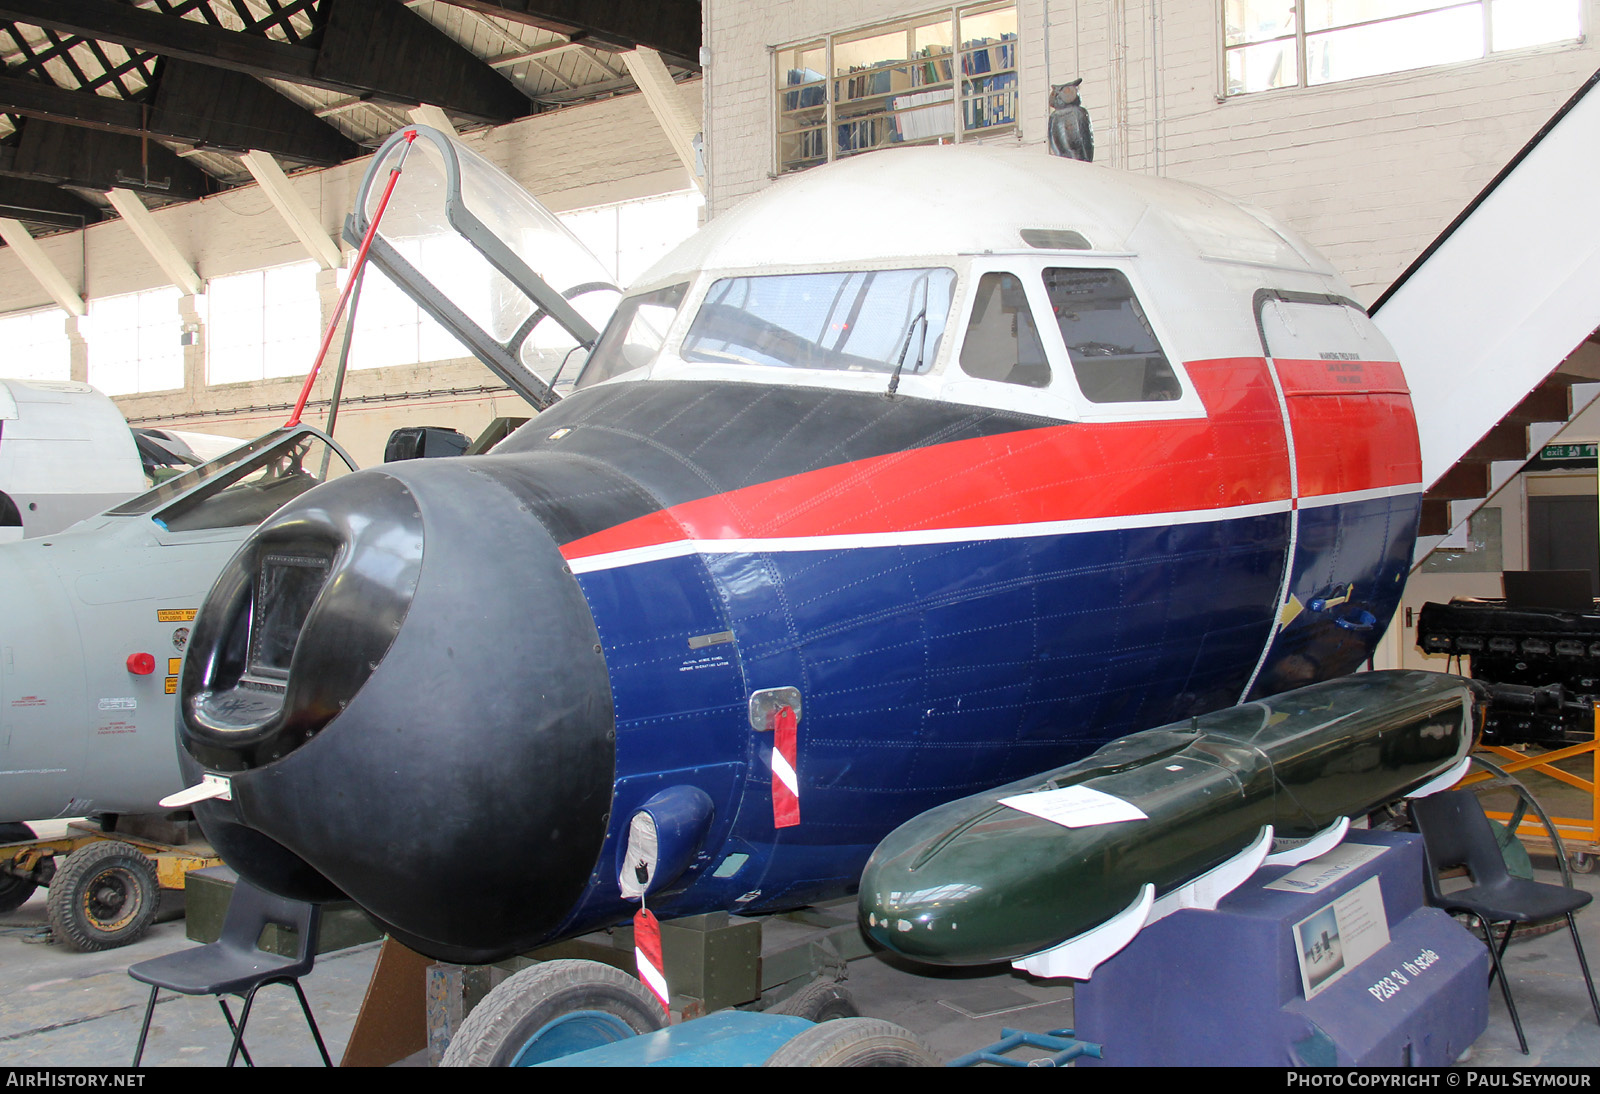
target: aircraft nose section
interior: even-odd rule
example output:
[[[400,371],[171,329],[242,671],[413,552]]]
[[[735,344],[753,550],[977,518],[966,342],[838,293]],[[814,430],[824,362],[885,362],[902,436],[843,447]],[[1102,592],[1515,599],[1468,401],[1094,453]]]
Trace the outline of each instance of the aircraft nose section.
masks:
[[[196,812],[229,864],[264,887],[319,897],[317,878],[344,892],[422,953],[465,963],[491,960],[534,946],[564,918],[587,884],[606,832],[614,770],[614,716],[599,636],[576,581],[539,518],[530,480],[490,458],[407,462],[348,476],[304,494],[267,521],[224,570],[196,621],[180,691],[180,737],[191,782],[204,770],[229,776],[231,799],[201,802]]]

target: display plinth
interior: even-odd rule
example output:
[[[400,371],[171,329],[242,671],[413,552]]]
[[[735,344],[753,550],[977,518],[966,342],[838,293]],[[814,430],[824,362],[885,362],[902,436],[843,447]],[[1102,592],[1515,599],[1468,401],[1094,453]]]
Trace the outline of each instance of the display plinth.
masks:
[[[1334,878],[1316,892],[1266,889],[1292,871],[1289,867],[1264,867],[1220,903],[1216,911],[1184,910],[1152,925],[1075,989],[1075,1036],[1103,1046],[1103,1060],[1081,1059],[1078,1066],[1233,1065],[1442,1066],[1452,1064],[1486,1028],[1488,957],[1485,945],[1444,912],[1424,905],[1424,854],[1419,836],[1354,830],[1342,846],[1348,859],[1371,847],[1372,859],[1332,871]],[[1307,973],[1303,979],[1301,950],[1306,953]]]

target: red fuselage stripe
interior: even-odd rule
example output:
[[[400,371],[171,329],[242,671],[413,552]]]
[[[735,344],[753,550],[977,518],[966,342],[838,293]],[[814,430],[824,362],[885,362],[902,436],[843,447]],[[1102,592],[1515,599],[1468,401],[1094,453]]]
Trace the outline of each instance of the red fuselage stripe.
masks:
[[[1263,359],[1228,359],[1192,363],[1187,366],[1208,411],[1205,418],[1124,422],[1071,422],[917,448],[824,468],[673,506],[566,544],[563,554],[574,559],[686,540],[793,538],[997,526],[1229,508],[1291,500],[1288,459],[1279,404]],[[1345,393],[1336,399],[1290,396],[1302,480],[1300,493],[1346,492],[1415,483],[1421,475],[1415,429],[1407,396]]]

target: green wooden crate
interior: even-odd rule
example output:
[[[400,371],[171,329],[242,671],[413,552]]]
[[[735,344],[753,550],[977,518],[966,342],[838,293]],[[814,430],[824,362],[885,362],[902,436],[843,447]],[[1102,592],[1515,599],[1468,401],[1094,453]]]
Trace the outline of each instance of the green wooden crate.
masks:
[[[187,875],[185,891],[186,917],[186,936],[195,942],[210,943],[219,938],[237,875],[232,869],[224,865],[191,872]],[[316,953],[321,954],[380,939],[383,933],[364,912],[352,902],[345,901],[323,905]],[[263,933],[260,943],[261,949],[283,956],[292,956],[298,948],[292,933],[270,925]]]

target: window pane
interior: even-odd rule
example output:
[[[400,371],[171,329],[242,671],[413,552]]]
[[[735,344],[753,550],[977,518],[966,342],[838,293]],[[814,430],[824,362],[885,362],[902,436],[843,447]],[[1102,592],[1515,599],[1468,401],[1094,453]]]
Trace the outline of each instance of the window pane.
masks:
[[[138,294],[140,320],[138,354],[139,391],[154,391],[181,388],[184,384],[180,318],[178,314],[179,291],[176,287]]]
[[[1476,58],[1485,55],[1484,30],[1481,10],[1477,4],[1307,36],[1307,83],[1314,85]]]
[[[778,159],[780,172],[801,169],[825,162],[828,155],[825,125],[827,100],[826,51],[822,42],[794,48],[777,53],[778,117]]]
[[[1296,0],[1226,0],[1224,7],[1224,23],[1225,45],[1232,46],[1258,42],[1294,34]]]
[[[359,296],[352,299],[356,307],[355,325],[348,366],[353,370],[418,363],[418,345],[419,309],[376,265],[369,262],[364,268]]]
[[[867,37],[850,40],[836,41],[834,48],[834,75],[847,76],[851,74],[908,59],[908,36],[905,30],[897,29],[886,33],[877,33]]]
[[[974,297],[974,304],[960,353],[962,371],[977,378],[1041,388],[1049,385],[1051,374],[1021,280],[1011,273],[990,272],[982,276]]]
[[[1439,0],[1306,0],[1306,23],[1308,31],[1317,31],[1388,19],[1455,6],[1480,7],[1476,1],[1465,5]]]
[[[1256,92],[1298,84],[1294,40],[1285,40],[1227,50],[1227,93],[1231,95]]]
[[[0,317],[0,341],[7,349],[4,370],[6,377],[15,379],[64,381],[70,379],[70,345],[66,332],[64,311],[53,308],[47,310]]]
[[[1015,9],[1008,7],[972,15],[965,11],[960,14],[959,38],[964,48],[1006,41],[1015,41],[1017,34],[1017,19]]]
[[[1493,50],[1517,49],[1540,44],[1576,39],[1581,35],[1580,0],[1493,0],[1491,7],[1491,41]]]
[[[207,359],[207,382],[214,384],[257,381],[267,378],[302,375],[309,370],[320,340],[320,300],[316,287],[317,265],[309,262],[215,278],[208,284]]]
[[[308,372],[320,343],[321,327],[321,307],[316,285],[317,267],[316,263],[303,263],[264,271],[262,276],[263,298],[263,378],[302,375]]]
[[[261,379],[261,272],[253,271],[245,274],[212,278],[208,284],[207,357],[207,383],[218,384],[253,381]]]
[[[839,35],[829,40],[788,47],[775,52],[777,172],[802,170],[836,158],[897,145],[986,136],[1015,125],[1017,114],[1017,14],[1014,4],[958,7],[953,16],[937,12],[891,26]],[[828,79],[818,80],[818,68],[826,59]]]
[[[1124,274],[1114,270],[1047,269],[1044,277],[1045,287],[1081,390],[1089,401],[1098,404],[1173,400],[1181,396],[1181,388]]]
[[[953,31],[948,18],[916,27],[912,31],[913,56],[918,57],[935,57],[949,54],[953,44]]]
[[[815,84],[819,85],[825,80],[826,52],[823,43],[818,42],[786,50],[780,50],[777,54],[778,88],[793,87]],[[801,105],[814,105],[805,101],[808,96],[796,93],[785,97],[784,109],[793,109]],[[820,102],[822,97],[818,95],[815,101]]]
[[[964,82],[963,87],[964,94],[963,113],[965,131],[971,132],[1015,123],[1017,110],[1017,75],[1013,72]]]
[[[948,268],[732,277],[714,283],[681,346],[685,361],[859,371],[920,373],[932,367],[947,318],[955,276]]]
[[[89,350],[88,381],[107,394],[127,394],[183,387],[181,326],[177,310],[179,290],[171,288],[90,301],[84,329]]]
[[[646,294],[627,298],[619,306],[583,371],[577,387],[588,386],[649,364],[660,350],[666,332],[676,314],[688,285],[680,284]]]

